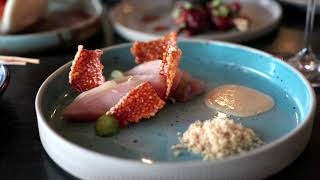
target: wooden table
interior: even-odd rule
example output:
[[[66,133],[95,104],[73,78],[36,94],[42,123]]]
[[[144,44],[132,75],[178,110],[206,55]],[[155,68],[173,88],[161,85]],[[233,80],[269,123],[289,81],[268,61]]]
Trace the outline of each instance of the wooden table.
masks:
[[[13,66],[9,68],[12,75],[9,87],[5,93],[0,99],[0,143],[0,179],[73,179],[73,177],[64,171],[53,162],[46,153],[41,145],[38,132],[34,104],[36,94],[38,89],[42,83],[53,71],[73,58],[76,50],[76,45],[69,48],[36,54],[28,54],[27,56],[41,59],[41,65],[30,65],[23,67]],[[279,28],[265,37],[243,44],[253,47],[275,54],[287,57],[297,52],[303,45],[304,12],[292,7],[284,7],[284,16],[281,24]],[[299,156],[295,162],[269,179],[318,179],[318,174],[320,162],[320,140],[319,111],[318,109],[315,121],[312,136],[309,144],[303,153]],[[105,46],[102,32],[82,44],[91,49]],[[320,52],[320,29],[319,16],[316,19],[316,31],[313,36],[312,43],[316,52]],[[114,44],[120,43],[126,41],[114,34]],[[320,96],[320,90],[316,90],[318,99]]]

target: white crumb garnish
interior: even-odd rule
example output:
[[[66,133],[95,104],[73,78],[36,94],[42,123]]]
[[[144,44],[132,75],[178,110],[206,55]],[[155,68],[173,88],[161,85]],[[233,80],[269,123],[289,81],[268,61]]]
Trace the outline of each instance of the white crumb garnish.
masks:
[[[196,154],[200,154],[204,160],[215,159],[221,159],[228,156],[249,151],[263,144],[261,140],[255,133],[252,129],[243,127],[241,124],[235,122],[226,115],[222,113],[218,113],[217,116],[212,119],[203,121],[197,121],[191,124],[186,132],[183,133],[182,136],[178,135],[180,143],[171,147],[174,151],[174,154],[180,154],[181,150],[187,150]]]

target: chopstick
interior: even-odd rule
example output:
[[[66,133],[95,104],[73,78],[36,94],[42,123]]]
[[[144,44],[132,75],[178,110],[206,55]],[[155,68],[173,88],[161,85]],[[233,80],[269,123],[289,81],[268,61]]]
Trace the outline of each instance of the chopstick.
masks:
[[[39,64],[41,60],[33,58],[29,58],[13,56],[1,56],[0,54],[0,64],[9,65],[26,65],[28,63],[35,64]]]
[[[26,62],[13,62],[15,61],[11,62],[3,61],[0,60],[0,64],[7,65],[23,65],[23,66],[27,64]]]

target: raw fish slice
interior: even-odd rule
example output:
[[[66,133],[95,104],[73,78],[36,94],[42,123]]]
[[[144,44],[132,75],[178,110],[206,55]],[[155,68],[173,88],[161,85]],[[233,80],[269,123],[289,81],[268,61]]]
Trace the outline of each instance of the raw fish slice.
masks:
[[[120,100],[123,97],[131,90],[143,82],[149,82],[157,93],[157,95],[159,90],[163,96],[165,92],[165,80],[161,79],[162,82],[157,82],[162,76],[155,72],[152,76],[151,71],[147,70],[151,73],[144,75],[140,75],[135,68],[129,71],[133,76],[122,79],[117,82],[113,81],[108,81],[98,87],[92,89],[88,91],[82,93],[65,109],[64,116],[65,118],[80,121],[93,121],[116,105]],[[185,102],[202,93],[206,90],[206,85],[202,81],[192,78],[190,74],[186,72],[179,70],[178,73],[180,77],[179,83],[173,83],[175,84],[179,84],[175,91],[174,91],[169,95],[178,101]],[[135,67],[138,68],[147,67],[148,65],[144,64],[140,64],[141,67]],[[134,72],[139,75],[133,75]],[[158,79],[157,79],[155,75],[158,75]],[[158,95],[160,99],[164,99],[162,98]],[[152,63],[151,61],[146,63]],[[131,80],[126,80],[129,78]]]
[[[172,33],[159,40],[143,43],[138,43],[132,48],[132,52],[136,57],[137,63],[142,63],[125,73],[130,76],[128,80],[119,82],[109,81],[101,86],[101,81],[95,81],[104,78],[102,74],[102,66],[100,62],[101,51],[92,51],[84,50],[80,47],[75,59],[70,75],[70,83],[80,91],[90,90],[79,95],[65,110],[64,117],[70,119],[84,121],[95,120],[100,116],[105,113],[114,115],[120,122],[121,127],[125,127],[130,122],[138,122],[143,118],[148,118],[155,115],[165,104],[164,100],[171,96],[179,101],[186,101],[197,95],[203,93],[206,87],[204,83],[191,77],[191,75],[183,71],[178,68],[182,52],[177,46],[176,37],[176,33]],[[96,88],[89,90],[93,86],[87,86],[88,82],[94,82]],[[86,56],[80,58],[83,51]],[[161,47],[157,49],[156,46],[160,43]],[[93,68],[93,72],[90,72],[90,68]],[[89,67],[85,64],[89,62]],[[91,58],[90,52],[93,54]]]
[[[106,113],[114,104],[116,102],[124,95],[114,94],[112,95],[107,102],[103,102],[106,98],[101,96],[108,96],[104,94],[110,93],[110,89],[104,91],[100,90],[99,91],[99,87],[98,90],[95,89],[96,92],[92,92],[88,93],[93,97],[91,99],[89,96],[81,95],[79,96],[89,97],[87,98],[82,98],[82,102],[76,99],[71,105],[67,107],[65,113],[65,117],[70,119],[85,120],[85,119],[90,120],[98,117],[103,114],[103,109]],[[157,93],[157,97],[165,99],[167,97],[166,93],[168,88],[166,85],[167,79],[165,75],[162,75],[169,72],[167,67],[160,65],[164,62],[168,62],[170,63],[174,61],[170,59],[177,56],[170,54],[175,53],[174,48],[163,56],[168,59],[166,61],[162,61],[157,65],[155,73],[147,75],[135,75],[135,80],[142,82],[149,82]],[[90,57],[86,58],[82,58],[82,62],[80,58],[76,58],[84,52],[82,51],[88,52],[81,47],[79,49],[78,55],[75,59],[74,64],[84,68],[82,78],[80,75],[82,74],[75,70],[74,74],[80,76],[80,80],[86,79],[88,75],[90,79],[91,75],[95,73],[88,73],[87,69],[80,63],[87,61],[85,60],[90,59]],[[122,92],[128,92],[138,84],[136,84],[131,87],[126,89],[127,91]],[[100,64],[100,56],[96,56],[96,62],[98,61]],[[88,102],[90,102],[93,109],[89,110]],[[72,80],[73,74],[71,70],[70,80],[72,85]],[[162,66],[164,70],[162,74],[160,72]],[[102,68],[101,71],[97,71],[102,75]],[[121,85],[116,85],[115,89],[116,88]],[[78,87],[77,90],[83,90]],[[172,85],[171,83],[170,88],[171,90]],[[84,83],[80,84],[81,85],[86,84]],[[76,68],[73,67],[72,70]],[[91,80],[87,82],[92,82]],[[92,77],[96,77],[95,75]]]
[[[166,89],[164,99],[167,99],[171,91],[171,89],[174,85],[175,76],[178,68],[182,52],[177,46],[177,32],[172,32],[160,39],[146,42],[135,42],[131,48],[131,52],[135,57],[136,63],[140,64],[145,63],[149,61],[153,61],[158,59],[162,60],[160,67],[154,67],[153,69],[159,68],[161,75],[165,76],[166,85]],[[163,97],[161,93],[159,97]]]
[[[181,102],[185,102],[191,99],[196,96],[202,94],[206,90],[206,86],[204,82],[200,80],[194,78],[188,73],[177,68],[176,73],[171,90],[170,94],[169,96]],[[163,62],[160,60],[154,60],[156,61],[151,61],[140,64],[125,73],[128,75],[131,75],[143,81],[149,81],[156,90],[160,98],[165,99],[166,87],[166,77],[160,74],[160,66]]]
[[[143,82],[149,82],[153,87],[157,93],[158,95],[161,99],[165,99],[166,85],[165,77],[159,74],[155,73],[156,74],[142,75],[134,75],[134,77],[142,81]]]
[[[207,89],[207,86],[205,82],[201,80],[197,79],[196,79],[191,76],[190,80],[189,78],[189,83],[188,83],[191,87],[191,91],[190,95],[188,99],[189,100],[196,96],[203,94]],[[182,100],[181,102],[183,102]]]
[[[156,60],[158,59],[162,60],[159,69],[161,75],[165,76],[166,84],[166,90],[164,98],[167,99],[171,91],[175,77],[179,64],[182,52],[177,46],[177,36],[176,32],[172,32],[161,39],[152,41],[144,42],[135,42],[130,50],[135,57],[136,61],[138,64]],[[154,67],[154,71],[155,69],[157,67]]]
[[[103,114],[107,112],[110,108],[116,105],[122,97],[126,95],[129,91],[137,86],[143,82],[140,79],[132,78],[129,80],[118,84],[114,81],[107,81],[102,85],[85,92],[81,93],[72,103],[65,108],[63,116],[67,119],[79,121],[94,121]]]
[[[165,103],[158,95],[152,85],[148,82],[144,82],[139,85],[126,94],[118,103],[107,112],[107,114],[112,114],[120,123],[120,127],[126,127],[129,122],[133,122],[137,123],[144,118],[149,118],[155,115],[158,111],[164,107]]]
[[[78,51],[76,54],[72,64],[70,73],[69,74],[69,82],[73,88],[77,90],[79,92],[83,92],[99,86],[105,82],[105,78],[103,75],[103,66],[100,61],[100,59],[103,53],[103,51],[99,50],[87,50],[82,47],[84,46],[79,45],[78,47]]]
[[[206,84],[202,81],[194,78],[187,72],[183,72],[182,77],[176,90],[171,92],[170,97],[172,97],[176,100],[180,102],[185,102],[205,92],[207,88]]]
[[[163,53],[167,50],[168,45],[172,46],[177,47],[177,34],[176,32],[172,32],[160,39],[146,42],[142,42],[136,41],[133,45],[131,49],[131,53],[135,56],[135,60],[137,64],[140,64],[149,61],[151,61],[164,58],[163,57]]]
[[[125,73],[125,74],[135,76],[135,77],[140,79],[143,81],[149,81],[155,89],[161,99],[165,99],[166,87],[166,78],[165,76],[160,74],[160,65],[162,64],[162,60],[153,60],[155,61],[151,61],[140,64],[136,66],[130,70]],[[177,68],[171,91],[174,92],[178,85],[182,76],[182,71],[178,68]]]
[[[146,81],[150,82],[157,92],[160,98],[164,99],[165,97],[166,87],[165,85],[166,81],[165,76],[161,75],[160,72],[160,64],[163,62],[160,60],[154,60],[156,61],[151,61],[140,64],[136,66],[124,74],[129,75],[131,75],[141,80],[142,81]]]
[[[127,70],[126,74],[131,75],[139,75],[160,74],[160,66],[162,62],[162,60],[158,59],[159,60],[155,60],[147,62],[140,64],[137,65],[128,71]]]

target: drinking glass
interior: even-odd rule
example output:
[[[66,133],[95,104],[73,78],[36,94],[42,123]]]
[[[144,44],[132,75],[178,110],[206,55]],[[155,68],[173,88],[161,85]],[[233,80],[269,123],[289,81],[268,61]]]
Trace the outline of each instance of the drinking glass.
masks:
[[[319,87],[320,85],[320,62],[319,60],[314,53],[312,49],[310,39],[312,35],[314,23],[316,4],[317,4],[317,0],[308,0],[307,10],[306,17],[306,21],[304,33],[304,48],[298,52],[295,56],[288,59],[288,63],[300,71],[309,81],[313,87]]]

